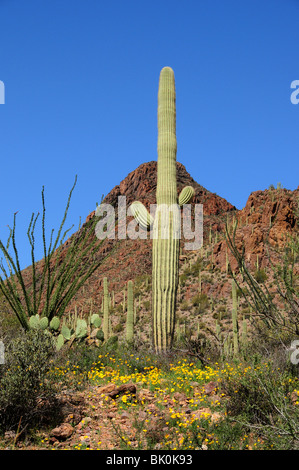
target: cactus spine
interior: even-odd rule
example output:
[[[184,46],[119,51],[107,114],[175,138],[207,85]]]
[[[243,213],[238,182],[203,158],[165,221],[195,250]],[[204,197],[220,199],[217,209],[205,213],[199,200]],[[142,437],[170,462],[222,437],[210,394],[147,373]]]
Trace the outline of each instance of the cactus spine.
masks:
[[[126,340],[129,344],[133,342],[134,328],[134,310],[133,289],[133,281],[129,280],[128,282],[127,303],[127,311],[126,332]]]

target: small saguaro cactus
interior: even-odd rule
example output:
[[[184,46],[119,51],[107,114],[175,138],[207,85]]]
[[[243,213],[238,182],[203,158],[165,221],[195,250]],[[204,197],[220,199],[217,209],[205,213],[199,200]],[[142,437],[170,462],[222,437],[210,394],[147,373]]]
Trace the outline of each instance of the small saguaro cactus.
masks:
[[[183,189],[178,197],[177,191],[176,164],[177,143],[176,136],[176,97],[174,73],[170,67],[164,67],[161,71],[159,80],[158,103],[158,141],[157,145],[158,157],[157,166],[156,213],[154,219],[140,202],[133,203],[132,211],[135,218],[141,226],[153,228],[152,281],[152,327],[154,348],[157,353],[164,352],[172,348],[175,325],[176,298],[178,283],[180,240],[179,228],[180,224],[180,217],[179,206],[188,203],[194,195],[194,189],[190,186]]]
[[[103,282],[104,294],[103,301],[104,299],[103,310],[103,330],[105,342],[109,337],[109,297],[108,286],[107,277],[104,277]]]
[[[243,316],[242,331],[242,340],[243,346],[246,346],[247,342],[247,323],[245,317],[246,316]]]
[[[233,345],[234,355],[238,354],[239,350],[238,328],[237,313],[237,293],[236,284],[234,280],[232,282],[232,299],[233,303],[232,312],[233,335]]]
[[[133,342],[134,330],[134,309],[133,288],[133,281],[129,279],[128,283],[127,302],[127,310],[126,331],[126,340],[129,344]]]

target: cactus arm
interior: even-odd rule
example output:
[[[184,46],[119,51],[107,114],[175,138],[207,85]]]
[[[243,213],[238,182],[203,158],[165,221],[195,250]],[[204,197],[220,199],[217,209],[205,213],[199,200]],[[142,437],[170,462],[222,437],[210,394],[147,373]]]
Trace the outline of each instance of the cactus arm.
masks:
[[[186,186],[188,187],[183,188],[179,195],[179,205],[182,206],[185,204],[189,203],[194,196],[195,192],[194,188],[190,186]]]
[[[142,203],[137,201],[135,201],[131,204],[130,208],[131,212],[135,219],[141,227],[147,230],[153,225],[153,218]]]

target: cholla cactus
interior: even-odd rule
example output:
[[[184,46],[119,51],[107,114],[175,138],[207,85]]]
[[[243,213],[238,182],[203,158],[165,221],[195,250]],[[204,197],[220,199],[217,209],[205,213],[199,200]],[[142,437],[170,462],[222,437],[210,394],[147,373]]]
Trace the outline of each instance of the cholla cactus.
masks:
[[[185,204],[190,201],[194,194],[194,189],[190,187],[184,188],[178,199],[176,173],[176,154],[177,150],[176,131],[176,101],[175,82],[173,70],[169,67],[164,67],[160,74],[158,97],[158,145],[157,182],[156,197],[157,207],[154,221],[141,203],[133,203],[133,213],[137,221],[142,225],[148,227],[153,226],[152,284],[152,301],[153,341],[156,352],[165,352],[172,347],[175,323],[176,298],[178,283],[180,236],[179,230],[180,222],[179,205]]]

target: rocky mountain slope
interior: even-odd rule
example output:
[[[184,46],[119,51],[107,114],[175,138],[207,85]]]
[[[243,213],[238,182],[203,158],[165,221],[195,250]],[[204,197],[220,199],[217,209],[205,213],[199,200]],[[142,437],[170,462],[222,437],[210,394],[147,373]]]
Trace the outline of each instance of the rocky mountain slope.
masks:
[[[287,235],[297,232],[299,187],[294,191],[283,189],[270,189],[251,193],[243,210],[238,210],[226,200],[204,188],[191,177],[182,164],[177,163],[178,194],[187,184],[195,188],[195,195],[192,201],[192,214],[195,204],[203,204],[203,246],[200,250],[184,251],[184,238],[181,243],[180,270],[180,280],[177,315],[178,328],[186,329],[186,325],[194,333],[205,325],[213,329],[217,318],[221,320],[224,327],[229,328],[231,323],[230,311],[231,307],[231,279],[228,272],[228,261],[233,271],[237,269],[237,264],[227,247],[224,234],[226,223],[231,231],[237,221],[236,243],[239,248],[243,246],[246,261],[251,270],[263,268],[267,274],[269,266],[268,252],[270,248],[272,259],[275,263],[276,251],[284,246]],[[140,340],[147,342],[150,338],[150,327],[151,240],[147,239],[107,239],[99,246],[96,257],[104,261],[77,294],[66,311],[71,313],[76,309],[81,316],[101,311],[103,295],[103,278],[107,276],[111,298],[111,321],[112,333],[122,335],[125,327],[126,313],[126,305],[123,303],[128,280],[132,279],[135,285],[136,333]],[[155,201],[157,162],[149,162],[141,165],[109,192],[102,202],[113,205],[117,212],[119,196],[125,196],[127,208],[135,200],[142,202],[148,209]],[[240,304],[240,319],[249,314],[248,306]],[[84,225],[97,216],[93,210],[87,217]],[[26,268],[27,282],[30,283],[30,268]],[[122,221],[116,219],[116,226],[121,228]],[[69,243],[69,239],[63,247],[66,253]],[[125,224],[134,218],[130,216],[125,219]]]

